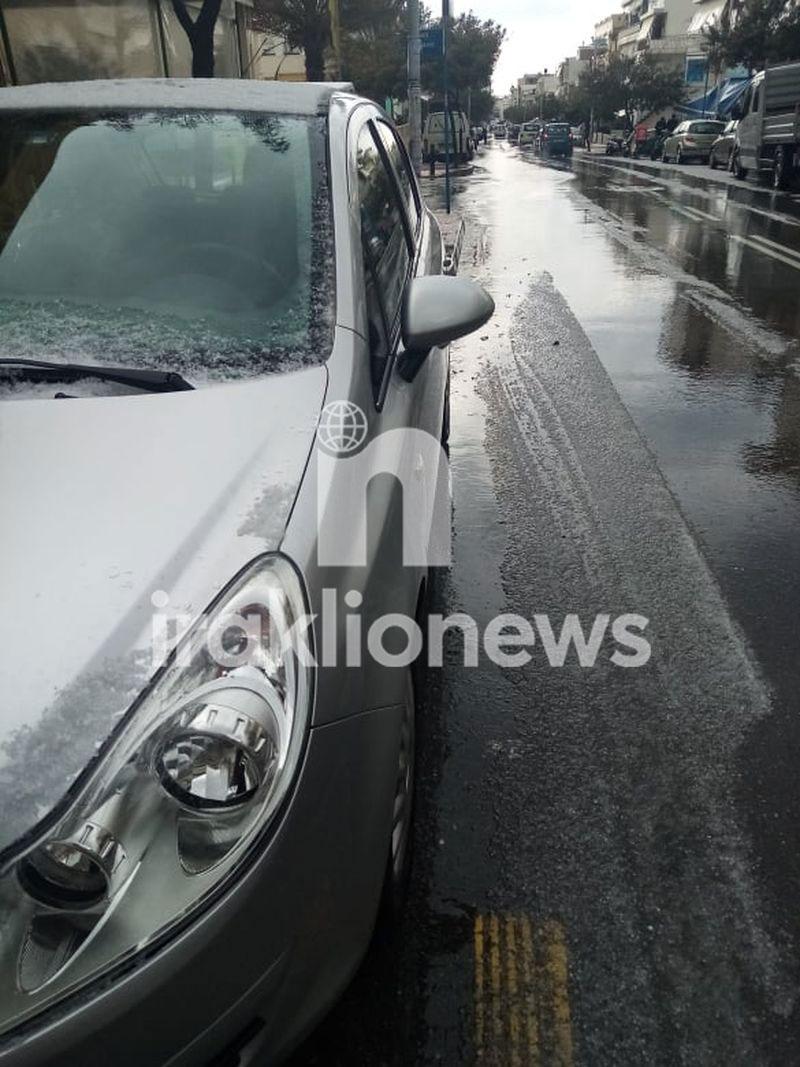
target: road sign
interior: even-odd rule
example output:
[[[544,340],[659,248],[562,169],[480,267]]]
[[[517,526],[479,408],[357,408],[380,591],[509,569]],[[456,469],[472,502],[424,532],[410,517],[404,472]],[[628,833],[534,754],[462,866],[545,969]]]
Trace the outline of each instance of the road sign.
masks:
[[[441,55],[443,51],[443,42],[442,29],[440,25],[422,29],[420,36],[421,40],[421,55],[425,57],[435,57]]]

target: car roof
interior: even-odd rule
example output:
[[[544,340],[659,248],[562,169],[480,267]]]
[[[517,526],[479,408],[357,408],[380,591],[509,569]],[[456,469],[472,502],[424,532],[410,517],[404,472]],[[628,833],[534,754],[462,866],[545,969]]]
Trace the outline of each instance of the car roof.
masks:
[[[301,115],[327,114],[333,94],[354,92],[350,83],[296,83],[239,79],[127,79],[67,82],[0,88],[0,110],[22,110],[151,109],[155,110],[192,109],[227,111],[257,111]]]

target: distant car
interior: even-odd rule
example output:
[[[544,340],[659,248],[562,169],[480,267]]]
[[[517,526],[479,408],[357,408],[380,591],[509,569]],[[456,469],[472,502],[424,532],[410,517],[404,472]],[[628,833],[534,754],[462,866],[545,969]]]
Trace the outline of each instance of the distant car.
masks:
[[[704,162],[708,162],[713,144],[725,128],[724,123],[713,120],[689,120],[680,123],[672,133],[665,140],[662,147],[662,161],[666,163],[673,161],[680,164],[699,159]]]
[[[466,115],[462,111],[450,110],[449,150],[453,161],[463,163],[470,161],[474,155],[474,143]],[[426,120],[423,132],[423,159],[427,162],[445,159],[447,152],[445,133],[444,111],[436,111],[429,114]]]
[[[501,122],[496,124],[493,131],[495,138],[501,139],[505,138],[507,133],[506,124]]]
[[[537,120],[533,120],[525,123],[521,126],[519,133],[519,146],[534,145],[537,139],[541,129],[541,122]]]
[[[713,142],[709,156],[709,165],[713,170],[720,166],[726,169],[730,168],[735,139],[736,130],[739,124],[738,120],[734,119],[727,123],[722,132]]]
[[[415,430],[403,447],[415,482],[443,477],[426,462],[418,439],[447,440],[448,342],[486,322],[493,302],[473,281],[443,275],[440,228],[424,202],[401,138],[385,112],[340,84],[170,79],[1,88],[0,303],[4,348],[0,371],[3,632],[0,689],[14,714],[1,717],[0,1040],[3,1067],[277,1063],[331,1006],[366,952],[381,902],[398,907],[408,869],[414,773],[415,695],[412,668],[313,656],[327,627],[340,633],[336,605],[353,596],[386,619],[416,618],[428,580],[428,567],[401,558],[405,525],[400,484],[352,497],[357,459],[323,455]],[[332,534],[357,539],[360,518],[365,532],[360,565],[322,565],[318,549]]]
[[[541,129],[538,140],[538,146],[542,155],[548,157],[560,156],[566,159],[572,155],[572,142],[570,134],[570,126],[566,123],[547,123]]]
[[[515,124],[510,124],[507,128],[507,138],[510,144],[518,144],[520,133],[520,127]]]

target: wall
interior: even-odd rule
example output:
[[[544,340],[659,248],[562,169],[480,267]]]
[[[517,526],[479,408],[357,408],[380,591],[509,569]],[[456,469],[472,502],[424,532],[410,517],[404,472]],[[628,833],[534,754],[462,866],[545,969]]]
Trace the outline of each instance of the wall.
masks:
[[[254,57],[249,76],[262,80],[306,81],[305,60],[303,51],[291,52],[280,38],[248,31],[250,55]]]

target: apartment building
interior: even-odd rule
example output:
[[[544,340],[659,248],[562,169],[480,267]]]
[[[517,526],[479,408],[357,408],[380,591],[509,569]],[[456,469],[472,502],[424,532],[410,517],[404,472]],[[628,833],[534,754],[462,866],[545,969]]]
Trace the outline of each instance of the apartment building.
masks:
[[[682,72],[689,86],[703,82],[706,75],[705,28],[716,23],[721,16],[728,0],[622,0],[620,13],[608,17],[595,25],[595,35],[608,41],[608,54],[616,54],[633,58],[646,54],[651,56],[658,62]]]

